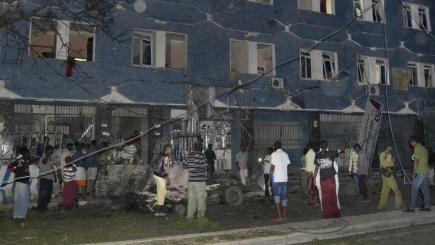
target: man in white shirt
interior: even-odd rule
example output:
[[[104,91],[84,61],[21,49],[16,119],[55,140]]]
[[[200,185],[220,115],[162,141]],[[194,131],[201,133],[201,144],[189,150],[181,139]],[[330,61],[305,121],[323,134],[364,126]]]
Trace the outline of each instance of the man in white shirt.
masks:
[[[271,155],[271,167],[270,174],[272,177],[271,181],[273,190],[275,204],[277,212],[277,217],[273,218],[273,221],[282,221],[287,219],[287,211],[288,201],[287,190],[288,174],[287,169],[290,162],[287,152],[286,154],[282,149],[281,142],[276,141],[274,145],[276,151]]]
[[[236,162],[239,172],[241,180],[243,186],[246,186],[248,175],[248,153],[245,146],[243,146],[241,150],[236,156]]]
[[[264,159],[263,174],[264,174],[265,186],[265,197],[269,197],[270,195],[270,177],[271,159],[271,155],[273,152],[273,148],[271,147],[269,148],[268,149],[267,154]]]

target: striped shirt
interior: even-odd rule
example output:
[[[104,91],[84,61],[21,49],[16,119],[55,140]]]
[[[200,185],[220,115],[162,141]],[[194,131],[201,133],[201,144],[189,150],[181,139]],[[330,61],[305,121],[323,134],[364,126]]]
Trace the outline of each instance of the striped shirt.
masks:
[[[207,181],[207,160],[206,156],[202,153],[198,152],[192,152],[187,156],[186,165],[188,169],[189,173],[189,182],[203,182]]]
[[[76,166],[74,165],[67,165],[69,166],[65,166],[62,171],[63,175],[63,181],[66,183],[72,182],[72,181],[76,180]]]

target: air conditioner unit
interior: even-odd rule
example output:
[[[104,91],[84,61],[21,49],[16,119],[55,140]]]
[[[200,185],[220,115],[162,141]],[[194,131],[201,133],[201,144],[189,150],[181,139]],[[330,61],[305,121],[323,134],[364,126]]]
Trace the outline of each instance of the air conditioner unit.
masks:
[[[369,85],[368,88],[368,95],[371,96],[379,96],[380,94],[380,89],[379,85]]]
[[[284,89],[284,82],[283,78],[278,78],[274,77],[276,78],[272,78],[271,83],[271,87],[274,89]]]

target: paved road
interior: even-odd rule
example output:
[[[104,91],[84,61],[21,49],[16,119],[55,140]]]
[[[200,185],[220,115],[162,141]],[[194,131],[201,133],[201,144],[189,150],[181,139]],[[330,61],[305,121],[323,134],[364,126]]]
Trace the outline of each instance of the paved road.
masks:
[[[415,226],[402,229],[393,230],[362,235],[349,237],[345,238],[325,241],[319,241],[303,244],[306,245],[373,245],[371,244],[380,245],[431,245],[435,244],[435,224],[430,224],[432,225]]]

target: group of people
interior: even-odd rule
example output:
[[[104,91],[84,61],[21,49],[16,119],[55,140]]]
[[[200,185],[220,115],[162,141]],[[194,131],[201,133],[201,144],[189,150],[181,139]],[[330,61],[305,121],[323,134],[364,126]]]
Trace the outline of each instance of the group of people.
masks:
[[[206,207],[207,191],[206,189],[207,183],[212,177],[214,169],[214,162],[216,159],[216,155],[212,149],[212,145],[208,145],[208,149],[204,152],[202,150],[202,142],[199,141],[194,144],[193,149],[188,155],[183,163],[183,167],[188,170],[188,181],[187,190],[188,192],[187,219],[200,218],[205,218]],[[155,216],[165,216],[166,214],[164,204],[165,206],[166,189],[170,182],[168,169],[171,165],[171,159],[172,149],[171,145],[165,145],[162,152],[154,163],[153,170],[153,177],[156,184],[156,198],[154,203],[149,208],[155,211]]]
[[[89,200],[95,198],[95,184],[98,172],[106,175],[108,160],[107,152],[98,153],[99,149],[107,147],[108,143],[103,143],[100,147],[94,139],[90,144],[78,143],[67,143],[59,158],[54,157],[55,148],[47,142],[44,148],[39,152],[40,156],[36,155],[32,155],[27,147],[23,146],[19,149],[16,159],[8,165],[8,170],[14,173],[14,182],[13,219],[22,219],[26,218],[30,200],[30,190],[29,185],[31,180],[37,177],[39,181],[38,196],[36,210],[43,212],[47,211],[53,195],[53,191],[56,183],[60,186],[60,193],[63,199],[59,206],[68,209],[78,206],[80,200],[84,204]],[[31,178],[30,167],[33,164],[39,168],[39,175]]]

